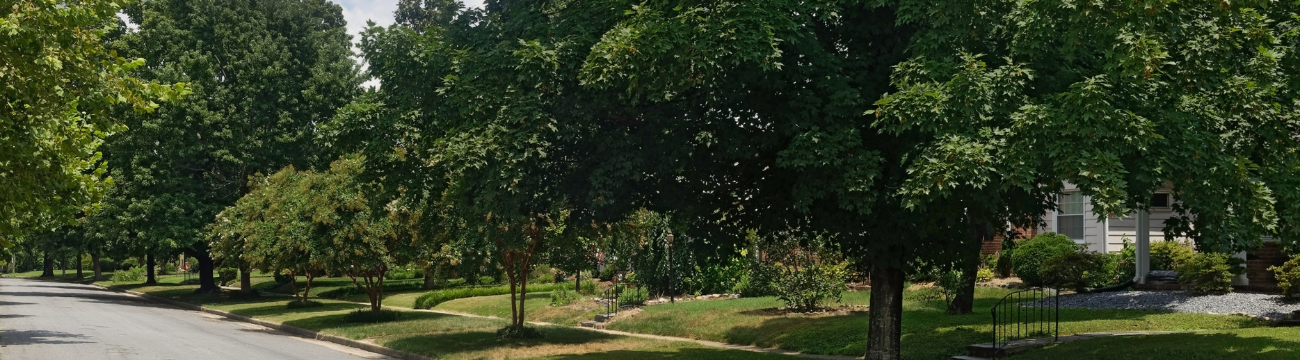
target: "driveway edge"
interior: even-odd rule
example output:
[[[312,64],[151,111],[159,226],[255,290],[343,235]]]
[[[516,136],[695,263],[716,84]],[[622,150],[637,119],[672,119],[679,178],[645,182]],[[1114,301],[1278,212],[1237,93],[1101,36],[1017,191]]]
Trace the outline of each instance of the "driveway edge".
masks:
[[[323,341],[367,351],[403,360],[438,360],[435,358],[382,346],[318,332],[289,325],[271,322],[189,303],[182,302],[129,290],[108,287],[96,284],[92,285],[106,290],[130,294],[153,301],[189,310],[197,311],[222,316],[229,319],[258,325],[280,331],[295,336]]]

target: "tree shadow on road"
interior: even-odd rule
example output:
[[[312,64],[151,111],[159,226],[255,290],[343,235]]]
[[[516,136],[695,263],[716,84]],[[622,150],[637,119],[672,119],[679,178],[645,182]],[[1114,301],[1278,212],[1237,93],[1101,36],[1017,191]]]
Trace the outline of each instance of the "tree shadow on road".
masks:
[[[89,339],[84,335],[53,331],[39,330],[0,330],[0,343],[6,346],[17,345],[58,344],[76,344],[95,343],[91,341],[77,340],[80,339]]]

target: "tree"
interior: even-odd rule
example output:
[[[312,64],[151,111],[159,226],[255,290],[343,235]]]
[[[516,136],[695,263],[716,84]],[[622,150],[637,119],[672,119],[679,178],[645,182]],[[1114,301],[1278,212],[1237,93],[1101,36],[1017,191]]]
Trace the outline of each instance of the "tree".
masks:
[[[194,101],[162,108],[153,115],[128,117],[132,131],[110,138],[110,163],[118,172],[123,215],[118,218],[139,220],[131,223],[132,238],[145,244],[175,243],[200,262],[200,292],[219,291],[212,276],[213,264],[203,233],[216,214],[250,191],[248,183],[253,174],[268,173],[292,164],[305,169],[333,158],[316,158],[315,126],[325,122],[358,93],[360,83],[340,7],[323,0],[293,1],[285,0],[263,1],[216,0],[200,1],[159,0],[130,7],[126,12],[140,30],[126,34],[118,45],[122,52],[149,57],[146,78],[193,83]],[[247,266],[243,266],[242,290],[252,292]]]
[[[7,1],[0,5],[0,32],[6,35],[0,45],[0,96],[0,148],[0,175],[9,190],[0,195],[0,248],[21,233],[50,224],[66,223],[81,213],[92,211],[111,180],[97,150],[106,136],[124,129],[120,120],[112,115],[115,108],[126,107],[137,112],[150,112],[158,107],[157,101],[173,101],[187,93],[184,85],[170,86],[138,79],[132,74],[145,60],[124,58],[105,47],[104,40],[111,36],[121,1],[91,0],[72,3],[41,1]]]

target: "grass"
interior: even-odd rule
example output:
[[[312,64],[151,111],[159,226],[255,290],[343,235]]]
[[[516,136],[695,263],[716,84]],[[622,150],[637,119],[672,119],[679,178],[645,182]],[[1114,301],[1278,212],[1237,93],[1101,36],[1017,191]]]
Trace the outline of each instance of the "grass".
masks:
[[[602,307],[594,302],[590,296],[582,297],[572,305],[557,307],[550,306],[550,293],[529,293],[525,302],[525,316],[530,321],[552,323],[562,325],[574,326],[583,321],[592,320],[596,314],[601,312]],[[432,309],[466,313],[504,318],[511,317],[510,295],[496,295],[452,300],[437,305]]]
[[[321,299],[319,307],[287,309],[284,297],[270,296],[249,300],[234,301],[221,294],[195,295],[196,284],[180,284],[181,276],[159,276],[159,285],[146,286],[138,284],[104,284],[206,306],[217,309],[357,340],[369,340],[384,346],[448,360],[493,359],[582,359],[681,360],[780,359],[789,357],[706,347],[695,343],[657,340],[613,335],[563,326],[543,326],[538,329],[545,335],[542,339],[502,340],[497,338],[496,331],[506,326],[509,321],[503,319],[475,318],[405,310],[399,320],[380,323],[353,323],[345,320],[349,313],[367,307],[351,302]],[[266,276],[253,278],[256,283],[263,284],[272,280]],[[550,301],[537,300],[539,304]]]
[[[1257,328],[1238,330],[1199,332],[1195,333],[1106,338],[1066,343],[1017,355],[1016,359],[1029,360],[1121,359],[1132,360],[1215,360],[1219,359],[1266,360],[1300,359],[1300,328]]]
[[[773,298],[747,298],[743,299],[676,303],[647,307],[641,314],[611,323],[610,329],[623,331],[709,340],[737,344],[779,348],[809,353],[862,356],[866,350],[868,313],[864,312],[828,315],[774,314],[768,310],[783,305]],[[957,316],[947,315],[942,301],[923,301],[905,295],[903,322],[902,353],[904,360],[938,360],[961,354],[966,345],[990,341],[991,333],[989,310],[1008,290],[989,288],[978,288],[974,314]],[[1086,332],[1160,330],[1222,330],[1258,327],[1264,324],[1248,317],[1147,311],[1061,309],[1061,331],[1063,335]],[[866,305],[869,300],[869,292],[853,292],[844,294],[843,305]]]

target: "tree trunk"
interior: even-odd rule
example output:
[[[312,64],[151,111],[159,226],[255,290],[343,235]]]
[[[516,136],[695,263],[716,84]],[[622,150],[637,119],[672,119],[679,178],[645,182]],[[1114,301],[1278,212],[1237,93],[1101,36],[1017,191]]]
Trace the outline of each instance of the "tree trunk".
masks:
[[[298,298],[299,302],[305,302],[306,300],[305,296],[300,297],[297,290],[296,281],[296,272],[291,269],[289,271],[291,292],[294,297]]]
[[[191,256],[197,260],[199,267],[199,288],[195,290],[195,293],[200,294],[219,293],[221,289],[216,283],[214,273],[215,269],[214,262],[210,254],[206,249],[200,250],[192,250]]]
[[[92,266],[94,274],[94,281],[102,281],[102,268],[100,264],[101,255],[100,255],[99,251],[91,252],[91,258],[93,263]]]
[[[902,269],[873,266],[871,277],[872,281],[872,288],[870,294],[868,347],[867,360],[901,360],[901,323],[904,277]]]
[[[75,277],[79,280],[83,278],[82,255],[79,251],[76,257],[76,269],[75,267],[76,272]]]
[[[259,296],[258,292],[252,288],[251,279],[251,275],[252,269],[246,264],[241,266],[240,273],[240,288],[239,292],[243,295],[250,296]]]
[[[981,224],[972,227],[970,235],[974,238],[973,246],[967,250],[971,253],[957,264],[962,272],[962,286],[958,291],[948,308],[948,314],[956,315],[969,314],[973,312],[974,292],[978,270],[981,263],[982,257],[981,250],[983,241],[989,234],[989,227]]]
[[[434,274],[436,267],[431,266],[426,268],[424,272],[424,276],[422,288],[426,290],[430,290],[436,287],[437,283],[436,278]]]
[[[61,274],[59,275],[62,277],[66,277],[67,273],[67,260],[68,259],[64,258],[59,260]]]
[[[157,284],[156,273],[155,274],[156,268],[155,258],[153,254],[146,254],[146,285],[152,285]]]
[[[43,260],[43,269],[42,273],[40,277],[54,277],[54,261],[47,252],[46,254],[45,252]]]
[[[575,272],[575,292],[580,293],[581,293],[581,287],[580,270],[579,272]]]
[[[308,299],[314,277],[314,275],[311,270],[307,270],[304,274],[306,281],[303,293],[303,299]]]

